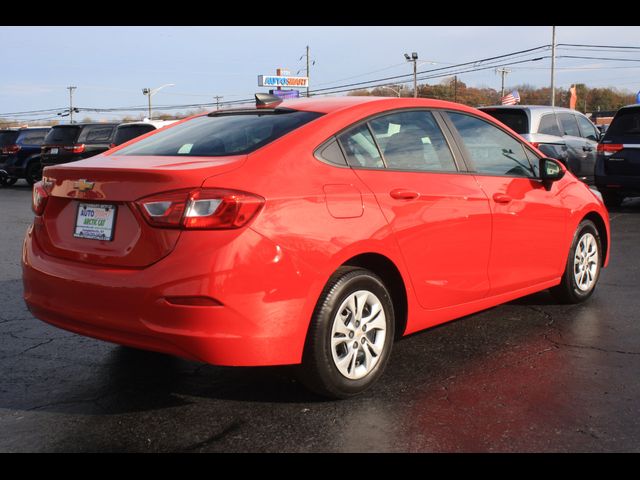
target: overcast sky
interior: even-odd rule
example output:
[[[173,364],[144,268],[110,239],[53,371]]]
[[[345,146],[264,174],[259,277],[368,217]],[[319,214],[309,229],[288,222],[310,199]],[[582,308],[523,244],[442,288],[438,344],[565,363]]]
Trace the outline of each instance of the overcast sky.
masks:
[[[419,71],[439,68],[531,48],[551,43],[551,27],[442,27],[359,27],[0,27],[0,49],[3,68],[0,77],[0,113],[68,107],[68,85],[76,85],[74,104],[80,107],[111,107],[147,105],[141,89],[174,83],[153,97],[154,105],[168,105],[213,102],[213,95],[221,95],[227,100],[246,98],[266,89],[257,86],[258,74],[274,74],[277,67],[287,67],[294,73],[304,67],[305,46],[310,45],[314,65],[311,71],[311,89],[320,88],[408,73],[412,71],[402,54],[416,51],[419,55]],[[573,83],[585,83],[590,86],[614,86],[636,92],[640,89],[640,50],[621,52],[559,49],[558,55],[565,55],[638,59],[633,61],[558,58],[556,86],[567,87]],[[640,27],[563,27],[557,28],[557,43],[640,46]],[[507,87],[524,83],[547,87],[550,82],[550,59],[546,59],[512,66],[506,81]],[[500,77],[490,68],[482,72],[461,73],[458,78],[471,86],[500,87]],[[514,61],[550,55],[548,50],[509,60]]]

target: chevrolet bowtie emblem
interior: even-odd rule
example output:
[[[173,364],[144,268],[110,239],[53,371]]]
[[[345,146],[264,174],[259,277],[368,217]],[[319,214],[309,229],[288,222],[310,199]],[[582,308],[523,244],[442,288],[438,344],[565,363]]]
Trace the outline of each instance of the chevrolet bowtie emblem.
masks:
[[[81,180],[74,182],[74,189],[78,190],[82,192],[89,191],[93,189],[95,184],[94,182],[90,182],[85,179],[81,179]]]

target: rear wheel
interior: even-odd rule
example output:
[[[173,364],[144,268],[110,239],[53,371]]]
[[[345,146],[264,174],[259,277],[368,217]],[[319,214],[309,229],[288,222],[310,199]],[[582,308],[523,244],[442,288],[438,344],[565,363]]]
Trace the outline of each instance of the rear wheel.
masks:
[[[592,295],[599,278],[602,261],[602,250],[600,236],[594,223],[589,220],[584,220],[579,225],[570,250],[565,270],[560,285],[551,289],[551,293],[562,303],[579,303],[584,301]]]
[[[342,267],[332,276],[323,291],[313,314],[299,376],[302,383],[315,392],[331,398],[347,398],[361,393],[370,387],[382,374],[390,355],[394,334],[394,313],[391,298],[382,280],[372,272],[360,268]]]
[[[14,177],[3,177],[1,178],[0,179],[0,185],[5,186],[10,186],[14,185],[17,181],[18,179]]]
[[[41,180],[42,176],[42,167],[38,161],[32,161],[27,167],[25,173],[25,178],[28,184],[32,186],[37,182]]]

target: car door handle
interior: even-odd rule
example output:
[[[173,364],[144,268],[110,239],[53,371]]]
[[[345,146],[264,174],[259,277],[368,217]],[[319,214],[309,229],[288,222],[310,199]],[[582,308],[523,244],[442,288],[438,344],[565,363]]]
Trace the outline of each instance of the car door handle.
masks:
[[[583,145],[582,150],[586,152],[590,152],[593,151],[593,147],[584,146]]]
[[[509,203],[512,201],[512,197],[506,194],[499,193],[495,193],[493,196],[494,202],[504,204]]]
[[[414,191],[402,188],[398,188],[390,191],[390,196],[395,199],[402,200],[413,200],[419,198],[419,193]]]

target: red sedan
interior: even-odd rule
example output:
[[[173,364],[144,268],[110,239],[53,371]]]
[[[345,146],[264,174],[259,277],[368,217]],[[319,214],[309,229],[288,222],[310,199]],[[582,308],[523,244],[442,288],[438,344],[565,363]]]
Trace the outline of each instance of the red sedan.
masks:
[[[380,377],[391,352],[393,339],[548,288],[563,302],[582,302],[593,293],[601,268],[608,264],[610,241],[608,214],[599,196],[557,162],[547,158],[503,124],[475,109],[449,102],[407,98],[343,97],[294,100],[274,105],[258,100],[257,108],[220,111],[193,117],[86,160],[46,168],[33,193],[34,222],[27,232],[23,253],[24,298],[32,314],[48,323],[87,336],[218,365],[246,366],[300,364],[300,379],[312,390],[336,398],[359,394]]]

